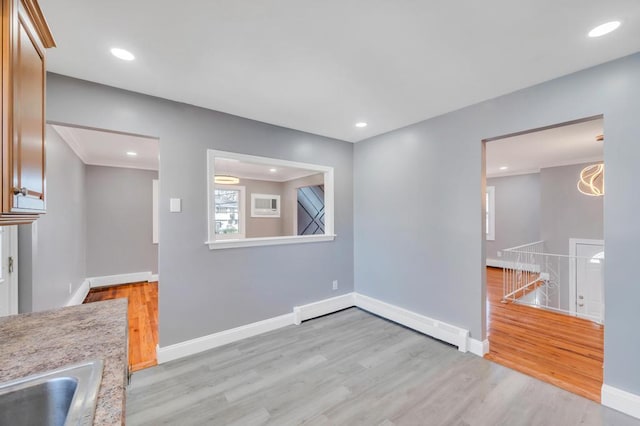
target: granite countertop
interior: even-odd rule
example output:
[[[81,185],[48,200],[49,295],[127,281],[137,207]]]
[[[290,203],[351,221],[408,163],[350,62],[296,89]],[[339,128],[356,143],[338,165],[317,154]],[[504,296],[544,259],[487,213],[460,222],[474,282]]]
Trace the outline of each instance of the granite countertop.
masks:
[[[94,359],[102,359],[104,363],[103,377],[98,394],[97,406],[94,418],[94,425],[120,425],[124,423],[127,355],[127,299],[116,299],[40,312],[16,315],[0,318],[0,383],[19,378]]]

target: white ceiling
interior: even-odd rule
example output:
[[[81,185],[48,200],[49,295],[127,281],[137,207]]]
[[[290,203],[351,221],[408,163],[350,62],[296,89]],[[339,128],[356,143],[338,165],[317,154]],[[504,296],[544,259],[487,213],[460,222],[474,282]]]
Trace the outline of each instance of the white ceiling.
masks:
[[[603,142],[596,141],[596,136],[603,134],[603,120],[599,119],[585,122],[487,142],[486,147],[486,171],[487,177],[495,177],[538,172],[542,168],[601,161],[603,160]],[[509,168],[506,170],[499,169],[505,166]]]
[[[317,171],[291,167],[277,166],[271,166],[264,164],[260,164],[219,157],[215,157],[214,163],[215,175],[228,175],[240,178],[268,181],[283,182],[317,174]],[[275,169],[274,173],[269,169]]]
[[[131,168],[150,170],[159,170],[159,143],[158,139],[81,128],[58,125],[52,125],[53,128],[85,164],[92,165]],[[128,156],[126,152],[134,152],[138,154],[134,157]]]
[[[640,47],[640,0],[462,0],[458,1],[376,0],[254,0],[224,1],[114,0],[108,1],[40,0],[59,47],[48,53],[48,68],[54,72],[234,114],[248,118],[354,142],[478,102],[639,51]],[[596,25],[615,19],[624,22],[617,32],[592,40],[585,35]],[[113,57],[108,50],[115,46],[127,49],[137,55],[134,62],[124,62]],[[358,120],[370,123],[364,130],[353,127]]]

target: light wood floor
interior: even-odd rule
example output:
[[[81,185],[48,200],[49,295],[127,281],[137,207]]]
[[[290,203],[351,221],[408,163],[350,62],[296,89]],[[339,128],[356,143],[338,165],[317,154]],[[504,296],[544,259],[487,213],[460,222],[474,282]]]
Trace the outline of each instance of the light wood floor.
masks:
[[[487,268],[487,289],[488,323],[490,351],[486,358],[600,403],[600,395],[603,378],[603,339],[604,327],[590,321],[537,308],[510,303],[504,304],[500,302],[502,294],[502,269],[494,268]]]
[[[127,408],[127,425],[300,425],[510,425],[639,425],[638,421],[586,399],[469,353],[463,354],[455,348],[355,308],[347,310],[261,335],[135,373],[128,391]]]
[[[134,372],[142,369],[157,365],[156,354],[156,348],[158,341],[158,282],[141,282],[114,286],[91,289],[84,302],[87,303],[118,298],[128,298],[129,342],[129,357],[130,371]]]

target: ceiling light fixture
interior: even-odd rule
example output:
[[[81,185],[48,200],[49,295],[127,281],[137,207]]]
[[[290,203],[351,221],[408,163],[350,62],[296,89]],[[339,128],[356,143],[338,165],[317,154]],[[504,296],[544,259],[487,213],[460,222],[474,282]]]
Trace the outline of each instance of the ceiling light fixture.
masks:
[[[604,196],[604,164],[600,163],[601,164],[596,164],[585,167],[580,173],[580,178],[577,184],[578,190],[582,193],[589,196]]]
[[[122,60],[129,61],[135,60],[135,56],[130,52],[124,49],[118,48],[112,48],[110,51],[112,55]]]
[[[612,21],[605,23],[594,28],[587,35],[592,38],[600,37],[614,31],[621,25],[621,21]]]
[[[215,184],[225,184],[227,185],[238,184],[240,180],[236,177],[227,175],[215,175],[214,180]]]
[[[499,169],[504,171],[505,170],[509,169],[508,168],[508,166],[501,166]]]
[[[132,151],[128,151],[127,153],[126,151],[126,155],[132,157],[138,156],[137,155],[137,153]]]
[[[354,125],[359,128],[363,128],[367,126],[368,124],[365,122],[358,122]]]

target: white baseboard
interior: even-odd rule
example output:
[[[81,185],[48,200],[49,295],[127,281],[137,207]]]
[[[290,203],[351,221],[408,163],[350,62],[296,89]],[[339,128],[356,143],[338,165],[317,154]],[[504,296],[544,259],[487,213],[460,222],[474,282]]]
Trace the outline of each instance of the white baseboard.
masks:
[[[85,279],[76,291],[69,300],[65,306],[71,306],[78,305],[82,304],[90,290],[90,285],[89,281]]]
[[[151,274],[148,281],[153,282],[158,282],[159,280],[159,275],[157,274]]]
[[[297,326],[303,321],[325,315],[355,306],[354,297],[354,293],[348,293],[343,295],[327,299],[317,302],[305,305],[299,306],[293,308],[294,318],[294,322]]]
[[[290,313],[227,330],[168,346],[159,348],[157,352],[158,363],[163,363],[211,349],[264,333],[290,325],[294,325],[294,314]]]
[[[381,301],[358,293],[354,292],[308,304],[294,307],[292,313],[249,324],[157,349],[158,363],[163,363],[211,349],[293,324],[299,324],[303,321],[355,306],[372,313],[458,347],[460,352],[470,352],[480,357],[489,352],[489,345],[488,340],[480,341],[469,337],[469,331]]]
[[[482,341],[472,338],[468,338],[468,350],[473,354],[482,357],[488,353],[489,353],[489,341],[490,340],[486,339]]]
[[[605,406],[617,410],[626,414],[640,419],[640,396],[605,384],[603,384],[601,391],[601,403]]]
[[[486,261],[486,266],[500,268],[517,269],[529,272],[533,272],[535,273],[540,272],[540,264],[520,264],[515,262],[497,259],[493,259],[487,258]]]
[[[469,331],[413,312],[361,294],[355,293],[355,305],[365,310],[415,330],[451,344],[457,346],[459,351],[464,352],[468,352],[468,347]]]
[[[152,281],[152,273],[149,271],[143,272],[122,274],[114,275],[93,277],[87,278],[92,288],[106,286],[110,286],[131,283],[137,282]]]

